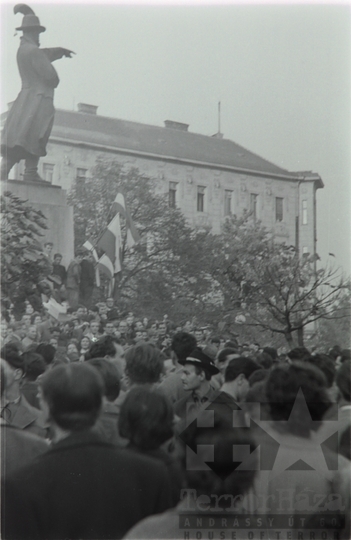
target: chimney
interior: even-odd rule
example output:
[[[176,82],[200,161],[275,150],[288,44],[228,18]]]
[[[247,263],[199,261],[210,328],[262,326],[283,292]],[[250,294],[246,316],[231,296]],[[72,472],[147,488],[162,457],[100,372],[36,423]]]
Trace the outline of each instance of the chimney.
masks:
[[[84,103],[79,103],[77,104],[78,112],[96,115],[98,106],[88,104]]]
[[[184,123],[177,122],[169,120],[165,120],[164,123],[166,128],[173,129],[174,129],[187,132],[188,130],[189,125]]]
[[[223,139],[223,134],[219,132],[215,133],[215,134],[211,136],[212,138]]]

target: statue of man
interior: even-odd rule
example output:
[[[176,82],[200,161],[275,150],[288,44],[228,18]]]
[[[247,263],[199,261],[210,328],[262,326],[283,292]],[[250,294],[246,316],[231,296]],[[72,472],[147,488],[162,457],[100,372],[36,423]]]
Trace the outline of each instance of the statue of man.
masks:
[[[6,180],[12,167],[21,160],[25,159],[24,181],[43,181],[38,172],[38,166],[39,158],[46,155],[46,146],[53,126],[55,109],[53,105],[54,89],[59,85],[59,79],[56,71],[51,63],[64,56],[70,58],[73,52],[60,47],[56,48],[43,49],[39,48],[39,34],[45,30],[31,8],[24,4],[19,4],[14,7],[14,13],[20,13],[24,14],[22,25],[15,30],[21,30],[23,34],[17,54],[17,61],[22,84],[21,91],[12,106],[8,114],[2,135],[1,150],[2,159],[1,166],[1,179]]]

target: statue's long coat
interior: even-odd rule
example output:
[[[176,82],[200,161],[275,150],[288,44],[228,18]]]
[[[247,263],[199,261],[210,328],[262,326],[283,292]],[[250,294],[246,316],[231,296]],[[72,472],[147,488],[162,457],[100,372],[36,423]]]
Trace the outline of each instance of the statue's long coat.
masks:
[[[17,98],[9,111],[2,136],[1,154],[5,154],[7,149],[14,150],[25,158],[27,153],[37,156],[45,156],[47,143],[52,129],[55,111],[53,104],[54,89],[59,85],[59,79],[57,73],[51,62],[59,57],[57,53],[58,49],[41,49],[25,35],[21,39],[21,43],[17,55],[17,61],[22,83],[22,88]]]

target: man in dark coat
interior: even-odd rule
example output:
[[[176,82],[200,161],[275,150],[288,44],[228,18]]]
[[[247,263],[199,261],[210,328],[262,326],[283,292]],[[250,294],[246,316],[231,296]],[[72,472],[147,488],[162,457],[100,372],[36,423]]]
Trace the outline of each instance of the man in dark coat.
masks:
[[[171,506],[170,489],[165,465],[150,458],[122,450],[100,438],[92,429],[100,413],[104,386],[100,375],[95,368],[85,363],[77,363],[66,365],[61,365],[47,372],[41,381],[41,400],[43,409],[47,411],[54,432],[53,445],[46,453],[38,457],[32,464],[9,476],[3,485],[2,510],[2,538],[25,540],[100,539],[120,539],[137,522],[149,515],[162,512]]]
[[[80,282],[79,287],[79,302],[88,308],[91,306],[91,301],[93,293],[95,281],[95,268],[93,262],[93,257],[90,252],[84,254],[84,257],[80,264],[81,268]]]
[[[17,4],[14,9],[15,14],[20,12],[24,14],[22,26],[15,30],[22,30],[23,34],[17,56],[17,61],[22,83],[22,88],[17,98],[9,111],[2,136],[1,151],[2,158],[1,169],[1,179],[6,180],[9,172],[14,165],[22,159],[25,159],[25,167],[24,180],[35,181],[42,181],[37,171],[39,158],[46,155],[46,146],[53,126],[55,109],[53,105],[54,89],[59,85],[59,79],[56,71],[50,63],[63,57],[71,57],[72,51],[62,48],[39,49],[39,34],[45,31],[38,18],[30,8],[24,4]]]

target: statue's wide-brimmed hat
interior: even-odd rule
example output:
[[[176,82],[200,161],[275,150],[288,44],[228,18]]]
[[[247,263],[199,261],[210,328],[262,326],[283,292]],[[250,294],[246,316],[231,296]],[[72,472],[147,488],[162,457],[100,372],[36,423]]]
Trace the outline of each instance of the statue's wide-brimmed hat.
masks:
[[[24,31],[29,30],[35,30],[39,32],[39,33],[43,32],[47,29],[41,25],[39,19],[34,12],[28,5],[24,4],[16,4],[14,7],[14,14],[21,13],[24,15],[22,22],[22,26],[15,29]]]

